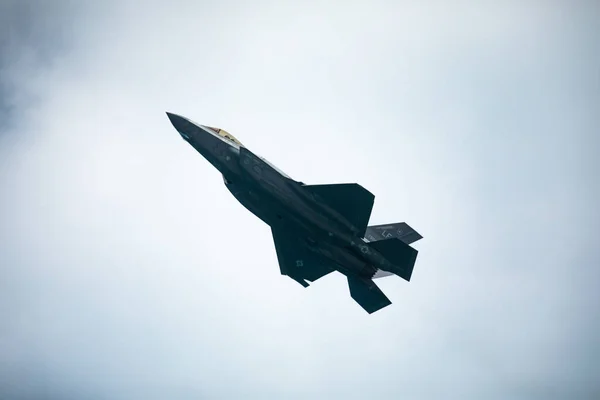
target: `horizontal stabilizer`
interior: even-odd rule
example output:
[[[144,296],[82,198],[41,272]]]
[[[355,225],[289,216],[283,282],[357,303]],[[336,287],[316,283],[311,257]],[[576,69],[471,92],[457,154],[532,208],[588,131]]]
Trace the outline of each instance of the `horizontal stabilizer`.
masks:
[[[370,314],[383,308],[391,304],[391,302],[380,289],[372,280],[359,278],[360,277],[349,276],[348,281],[351,297],[366,311]]]
[[[410,244],[424,238],[407,224],[404,222],[399,223],[385,224],[379,225],[367,226],[364,238],[372,242],[385,239],[396,238],[401,240],[406,244]]]
[[[395,237],[390,239],[387,239],[368,243],[369,246],[373,248],[383,256],[388,261],[392,264],[388,272],[391,272],[399,276],[408,281],[410,281],[418,251]]]
[[[339,213],[351,223],[358,230],[358,234],[363,237],[369,221],[374,202],[374,195],[361,186],[355,183],[347,184],[306,185],[304,187],[318,197],[333,209]]]
[[[298,239],[283,232],[279,232],[272,228],[273,237],[281,273],[290,277],[305,287],[310,286],[305,280],[313,282],[322,277],[328,274],[334,270],[323,260],[314,253],[308,249],[306,245]]]

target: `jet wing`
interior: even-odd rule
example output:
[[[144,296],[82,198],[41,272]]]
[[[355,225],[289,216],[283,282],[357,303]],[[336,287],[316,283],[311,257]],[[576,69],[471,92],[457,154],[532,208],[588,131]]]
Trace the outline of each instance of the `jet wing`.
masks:
[[[327,264],[327,262],[309,249],[298,239],[283,232],[272,229],[272,232],[280,268],[282,275],[286,275],[293,279],[305,287],[310,285],[304,281],[307,280],[313,282],[335,270]]]
[[[343,184],[303,185],[303,187],[311,192],[344,217],[357,229],[360,236],[363,237],[369,221],[374,202],[374,195],[361,186],[355,183],[345,183]]]

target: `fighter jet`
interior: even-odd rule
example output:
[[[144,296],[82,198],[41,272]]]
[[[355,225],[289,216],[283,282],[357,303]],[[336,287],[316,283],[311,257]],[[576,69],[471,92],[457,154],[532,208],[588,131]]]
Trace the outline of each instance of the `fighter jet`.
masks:
[[[418,251],[409,245],[423,237],[404,222],[370,226],[368,224],[374,201],[374,195],[356,183],[308,185],[293,179],[266,160],[252,152],[232,135],[223,129],[197,124],[186,118],[167,112],[167,116],[180,135],[221,173],[226,187],[243,206],[271,227],[272,234],[281,274],[286,275],[304,287],[333,271],[338,271],[347,277],[351,297],[369,314],[388,306],[391,302],[372,279],[394,274],[410,282]]]

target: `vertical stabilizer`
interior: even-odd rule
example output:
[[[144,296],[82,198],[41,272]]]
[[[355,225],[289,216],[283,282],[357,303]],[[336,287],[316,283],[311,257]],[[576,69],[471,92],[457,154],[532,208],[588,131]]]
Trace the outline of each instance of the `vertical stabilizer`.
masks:
[[[383,308],[391,304],[391,302],[374,282],[369,279],[364,279],[359,277],[349,276],[348,281],[351,297],[366,311],[370,314]]]

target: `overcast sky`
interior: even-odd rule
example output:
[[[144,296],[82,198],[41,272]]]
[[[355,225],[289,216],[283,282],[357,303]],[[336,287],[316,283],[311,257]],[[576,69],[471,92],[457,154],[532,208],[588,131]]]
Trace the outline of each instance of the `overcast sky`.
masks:
[[[600,8],[595,1],[505,1],[492,3],[381,1],[278,2],[188,1],[158,2],[114,1],[98,2],[1,0],[0,7],[0,399],[555,399],[600,398],[600,253],[598,249],[600,146]],[[424,236],[411,283],[392,276],[377,281],[394,304],[369,316],[350,297],[345,277],[334,272],[305,289],[280,273],[269,227],[245,210],[227,191],[218,172],[178,135],[164,114],[167,110],[228,131],[297,180],[309,183],[358,182],[377,196],[370,224],[405,221]]]

